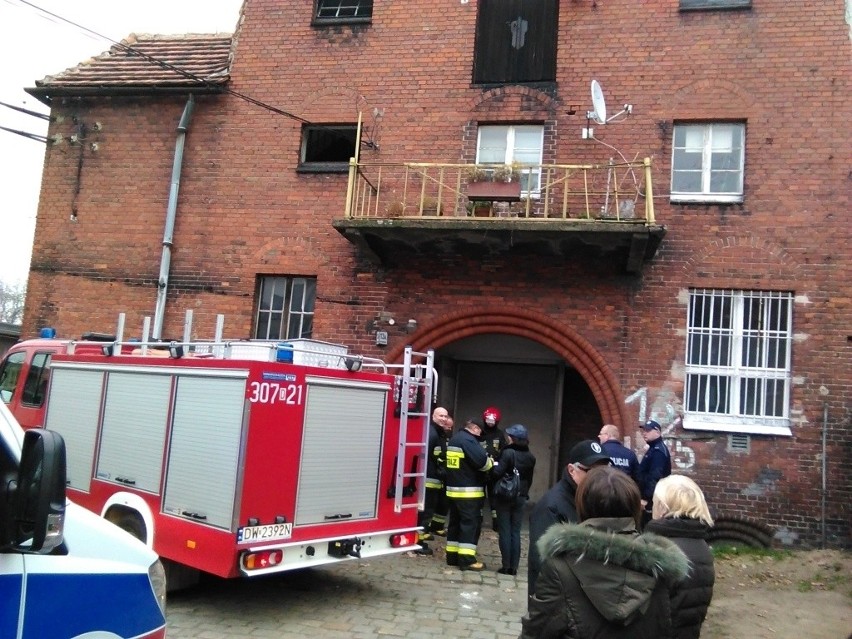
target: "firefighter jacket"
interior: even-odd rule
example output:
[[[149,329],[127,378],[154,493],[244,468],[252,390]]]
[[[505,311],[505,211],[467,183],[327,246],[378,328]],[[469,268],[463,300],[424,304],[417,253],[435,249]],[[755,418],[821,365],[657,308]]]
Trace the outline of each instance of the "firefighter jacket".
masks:
[[[444,480],[446,476],[446,456],[448,439],[443,429],[436,422],[431,422],[428,432],[426,466],[426,488],[439,490],[444,488]]]
[[[485,450],[487,454],[496,460],[500,457],[500,452],[506,443],[506,439],[502,430],[496,426],[492,428],[486,426],[482,428],[482,433],[480,437],[480,444]]]
[[[493,462],[481,445],[478,439],[468,431],[463,429],[454,435],[448,442],[446,465],[447,469],[446,492],[448,498],[485,498],[485,487]]]

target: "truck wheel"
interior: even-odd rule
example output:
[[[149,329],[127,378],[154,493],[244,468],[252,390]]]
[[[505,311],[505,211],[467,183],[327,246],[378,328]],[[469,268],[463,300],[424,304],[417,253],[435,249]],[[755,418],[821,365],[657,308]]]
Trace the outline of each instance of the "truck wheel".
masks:
[[[144,523],[138,515],[131,513],[124,513],[115,518],[108,518],[116,525],[141,541],[146,543],[146,533]]]

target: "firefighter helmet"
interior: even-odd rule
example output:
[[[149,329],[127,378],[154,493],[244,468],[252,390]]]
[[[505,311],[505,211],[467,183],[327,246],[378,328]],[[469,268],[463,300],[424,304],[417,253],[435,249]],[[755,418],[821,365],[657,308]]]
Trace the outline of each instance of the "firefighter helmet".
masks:
[[[501,418],[501,414],[498,408],[494,407],[487,407],[483,413],[483,422],[486,427],[496,427],[499,423]]]

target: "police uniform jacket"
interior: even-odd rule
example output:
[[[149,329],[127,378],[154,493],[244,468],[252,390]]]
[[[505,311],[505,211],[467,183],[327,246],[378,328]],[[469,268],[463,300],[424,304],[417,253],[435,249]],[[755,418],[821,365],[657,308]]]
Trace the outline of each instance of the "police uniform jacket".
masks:
[[[454,435],[448,442],[446,465],[447,469],[446,486],[446,493],[448,498],[483,498],[485,494],[485,486],[488,474],[493,464],[492,460],[487,454],[476,437],[467,430],[463,429]]]
[[[642,498],[650,505],[652,501],[654,490],[659,480],[671,474],[671,458],[670,453],[661,436],[649,444],[649,448],[642,460],[639,467],[639,485]]]
[[[639,463],[636,454],[616,440],[610,439],[601,445],[604,451],[610,458],[612,465],[627,474],[633,479],[638,482],[638,473]]]

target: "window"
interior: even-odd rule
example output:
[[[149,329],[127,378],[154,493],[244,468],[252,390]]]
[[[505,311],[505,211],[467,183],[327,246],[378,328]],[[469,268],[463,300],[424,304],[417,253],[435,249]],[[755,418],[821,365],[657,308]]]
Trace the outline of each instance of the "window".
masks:
[[[759,434],[790,435],[788,411],[791,379],[792,297],[791,293],[697,289],[690,292],[687,330],[685,404],[684,426],[688,428]]]
[[[674,130],[672,165],[671,200],[689,202],[742,202],[743,191],[744,143],[745,124],[721,123],[717,124],[676,124]]]
[[[320,23],[332,22],[334,23],[347,22],[368,22],[372,15],[373,5],[373,0],[317,0],[316,5],[315,22]]]
[[[0,369],[0,398],[5,403],[11,402],[13,395],[18,384],[18,380],[25,361],[26,353],[19,351],[8,356]]]
[[[310,338],[312,334],[312,326],[316,294],[316,278],[293,277],[295,278],[270,276],[259,278],[258,305],[255,334],[255,339],[289,339]]]
[[[751,0],[680,0],[680,10],[701,10],[724,9],[738,9],[751,7]]]
[[[30,366],[23,389],[21,399],[22,404],[26,405],[40,407],[43,403],[45,398],[47,386],[50,374],[50,366],[51,354],[42,352],[34,354]]]
[[[473,80],[477,84],[492,84],[554,82],[556,78],[556,59],[558,20],[558,0],[478,0]]]
[[[522,195],[537,195],[540,187],[543,139],[543,127],[539,125],[517,125],[515,126],[482,126],[478,127],[477,164],[507,164],[518,163],[522,166],[521,181]]]
[[[300,163],[299,169],[304,171],[327,172],[335,172],[348,170],[350,158],[354,157],[357,132],[357,125],[304,125],[302,133],[302,141]]]

